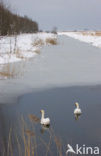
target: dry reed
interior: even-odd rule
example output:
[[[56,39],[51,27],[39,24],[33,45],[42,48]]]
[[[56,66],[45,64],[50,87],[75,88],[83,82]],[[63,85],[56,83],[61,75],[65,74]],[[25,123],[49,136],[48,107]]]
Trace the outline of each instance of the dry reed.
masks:
[[[57,39],[55,38],[47,38],[46,40],[46,44],[57,45]]]
[[[44,41],[42,39],[38,38],[36,38],[32,44],[34,46],[39,47],[44,45]]]
[[[51,129],[50,128],[48,132],[49,138],[47,142],[42,138],[44,137],[38,136],[36,135],[34,126],[32,123],[34,131],[29,129],[28,130],[28,125],[26,121],[25,121],[23,117],[22,117],[20,121],[21,121],[21,129],[18,130],[21,131],[21,137],[18,136],[16,132],[14,132],[15,136],[15,140],[16,144],[14,146],[16,146],[16,152],[18,153],[15,153],[14,149],[13,151],[13,145],[12,138],[14,139],[12,135],[13,131],[13,129],[10,129],[8,139],[8,143],[7,150],[3,149],[5,150],[3,150],[5,154],[7,155],[5,156],[16,156],[14,155],[21,156],[38,156],[37,150],[42,146],[42,150],[44,150],[45,154],[45,156],[52,155],[53,155],[52,152],[51,146],[53,142],[55,143],[57,148],[56,147],[57,151],[57,152],[59,156],[63,156],[62,151],[62,146],[61,142],[59,138],[55,136],[54,131]],[[29,115],[29,119],[32,121],[36,122],[38,121],[39,123],[39,118],[34,115]],[[38,140],[39,138],[39,143],[36,142],[36,136]],[[5,151],[7,151],[7,153],[5,153]]]

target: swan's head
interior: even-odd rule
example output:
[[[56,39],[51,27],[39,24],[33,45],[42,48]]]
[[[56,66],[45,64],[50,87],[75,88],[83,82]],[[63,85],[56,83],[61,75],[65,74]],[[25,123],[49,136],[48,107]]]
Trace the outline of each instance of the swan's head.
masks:
[[[44,110],[40,110],[40,111],[43,115],[45,111]]]
[[[76,101],[75,105],[78,109],[79,107],[79,103],[77,102]]]

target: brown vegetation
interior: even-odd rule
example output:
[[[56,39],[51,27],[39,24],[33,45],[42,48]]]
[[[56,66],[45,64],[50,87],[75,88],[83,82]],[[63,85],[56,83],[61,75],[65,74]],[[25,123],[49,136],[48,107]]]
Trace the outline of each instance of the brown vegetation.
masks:
[[[0,77],[2,77],[5,78],[3,77],[7,78],[11,78],[16,76],[16,73],[17,75],[14,65],[11,69],[11,67],[9,63],[5,65],[4,65],[1,71],[0,72]]]
[[[76,32],[78,33],[82,33],[82,35],[87,36],[87,35],[94,36],[101,36],[101,31],[92,31],[90,32],[87,31],[83,32]]]
[[[37,38],[33,41],[35,42],[31,44],[34,46],[35,46],[39,47],[44,45],[44,41],[41,39],[40,38]]]
[[[18,47],[15,52],[17,58],[24,59],[25,58],[21,53],[20,49]]]
[[[96,31],[95,34],[95,36],[101,36],[101,32],[100,31]]]
[[[28,128],[29,123],[25,121],[26,120],[22,117],[20,121],[21,126],[18,133],[14,131],[13,133],[13,129],[10,128],[8,136],[8,141],[7,146],[3,146],[2,150],[3,150],[4,155],[11,156],[17,155],[18,156],[38,156],[39,150],[41,153],[41,150],[44,151],[45,156],[52,155],[53,155],[52,146],[51,146],[52,144],[55,145],[57,154],[59,156],[63,156],[63,153],[62,144],[60,140],[55,134],[52,128],[48,128],[48,130],[46,130],[48,135],[47,136],[47,142],[41,135],[37,135],[35,125],[40,121],[36,122],[36,121],[40,119],[34,115],[29,115],[29,119],[31,120],[31,129]],[[20,136],[18,135],[20,132]],[[15,150],[16,147],[16,152]],[[14,141],[14,145],[13,144]],[[14,146],[14,148],[12,147]],[[35,124],[34,123],[35,121]],[[44,131],[45,133],[45,130]]]
[[[55,38],[47,38],[46,40],[46,44],[56,45],[57,43],[57,39]]]
[[[20,76],[23,76],[24,74],[25,64],[26,66],[25,62],[22,62],[22,63],[15,65],[17,64],[12,63],[8,63],[0,66],[0,79],[7,79],[10,78],[8,79],[13,78]]]

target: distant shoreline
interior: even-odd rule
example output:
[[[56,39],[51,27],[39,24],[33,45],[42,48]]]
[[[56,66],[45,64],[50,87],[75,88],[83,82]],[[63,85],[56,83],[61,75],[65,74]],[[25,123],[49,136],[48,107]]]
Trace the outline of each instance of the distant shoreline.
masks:
[[[61,32],[58,32],[58,35],[65,35],[69,37],[71,37],[75,39],[77,39],[83,42],[90,43],[90,44],[99,48],[101,48],[101,31],[65,31]]]

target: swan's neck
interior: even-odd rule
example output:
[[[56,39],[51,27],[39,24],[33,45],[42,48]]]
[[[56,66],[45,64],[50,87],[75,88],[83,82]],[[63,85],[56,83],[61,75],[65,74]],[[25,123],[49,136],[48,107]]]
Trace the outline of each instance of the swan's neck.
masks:
[[[76,106],[79,110],[79,104],[78,104]]]
[[[42,116],[41,119],[44,119],[44,114],[46,113],[42,112]]]

